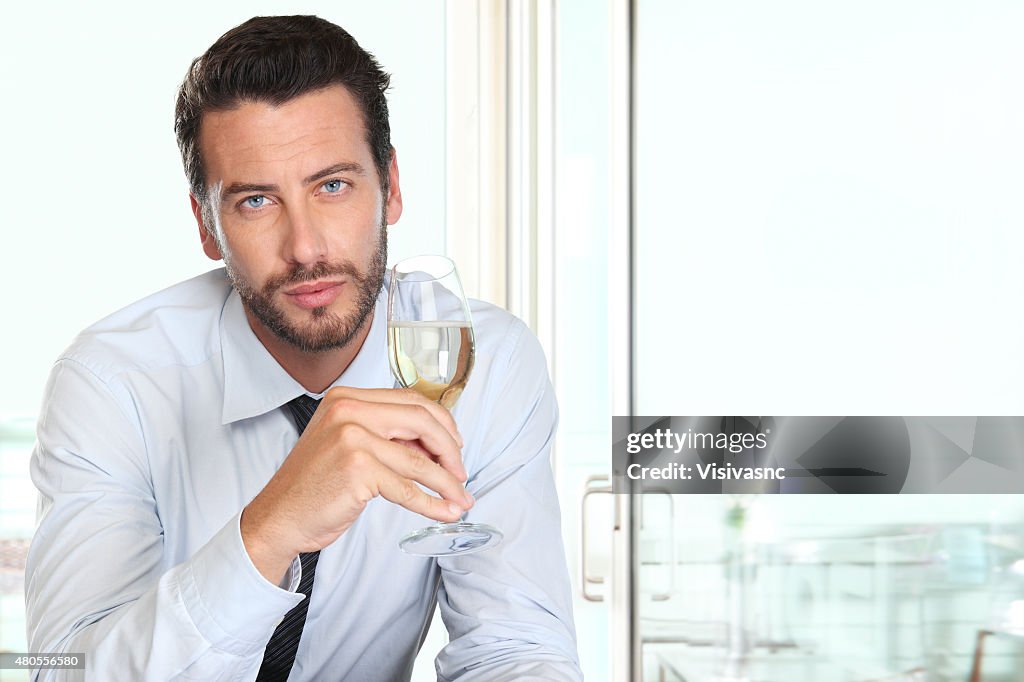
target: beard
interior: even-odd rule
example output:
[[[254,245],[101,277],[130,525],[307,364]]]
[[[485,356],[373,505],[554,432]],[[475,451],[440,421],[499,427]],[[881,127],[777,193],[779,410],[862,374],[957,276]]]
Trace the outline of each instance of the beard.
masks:
[[[366,271],[362,273],[351,260],[322,261],[308,267],[297,264],[288,271],[273,277],[258,289],[234,269],[230,260],[225,258],[226,271],[245,308],[279,339],[305,353],[320,353],[344,347],[351,342],[373,313],[377,299],[383,286],[387,259],[386,215],[381,221],[378,244]],[[343,315],[327,311],[327,307],[317,307],[310,310],[308,319],[295,323],[289,321],[282,307],[274,302],[274,295],[283,287],[340,275],[346,276],[349,282],[356,286],[356,308]]]

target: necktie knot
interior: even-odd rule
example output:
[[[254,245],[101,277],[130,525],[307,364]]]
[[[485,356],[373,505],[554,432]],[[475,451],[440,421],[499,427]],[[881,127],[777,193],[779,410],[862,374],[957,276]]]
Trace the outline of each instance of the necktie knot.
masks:
[[[287,406],[292,415],[300,434],[301,435],[315,412],[320,402],[320,399],[313,398],[305,394],[303,394],[288,402]]]

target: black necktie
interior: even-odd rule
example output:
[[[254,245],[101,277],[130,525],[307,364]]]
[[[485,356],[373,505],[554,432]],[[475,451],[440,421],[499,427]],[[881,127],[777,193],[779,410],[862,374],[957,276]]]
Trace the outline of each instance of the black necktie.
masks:
[[[300,554],[301,576],[298,589],[307,597],[287,613],[269,640],[256,682],[285,682],[293,665],[309,606],[319,551]],[[302,395],[286,404],[290,410],[301,435],[320,402],[306,395]]]

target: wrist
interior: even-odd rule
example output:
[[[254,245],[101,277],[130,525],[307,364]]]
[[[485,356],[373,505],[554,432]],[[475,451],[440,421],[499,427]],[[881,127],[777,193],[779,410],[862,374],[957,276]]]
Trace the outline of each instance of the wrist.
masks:
[[[253,508],[253,502],[242,511],[240,522],[240,530],[242,542],[252,564],[266,580],[275,585],[280,585],[299,551],[286,546],[279,540],[280,534],[274,533],[261,515],[258,510]]]

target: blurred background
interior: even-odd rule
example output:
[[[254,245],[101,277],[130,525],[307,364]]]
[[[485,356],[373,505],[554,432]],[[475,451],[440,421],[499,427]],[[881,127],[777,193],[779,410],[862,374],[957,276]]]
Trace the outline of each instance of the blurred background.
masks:
[[[52,361],[83,327],[140,297],[216,266],[201,255],[172,128],[174,93],[190,62],[226,30],[257,14],[316,13],[345,27],[393,73],[390,101],[406,209],[390,240],[390,261],[419,253],[447,252],[457,260],[469,294],[505,306],[530,323],[544,344],[562,410],[554,461],[573,585],[581,660],[587,680],[1016,680],[1024,677],[1024,505],[1022,496],[626,496],[609,494],[610,414],[1024,415],[1024,326],[1021,322],[1024,160],[1024,6],[1011,0],[862,2],[661,0],[479,0],[202,3],[186,1],[146,8],[126,2],[20,4],[8,8],[2,56],[5,214],[0,278],[6,315],[0,363],[0,651],[24,651],[23,557],[34,528],[35,496],[27,466],[42,389]],[[437,620],[419,657],[414,680],[434,680],[432,659],[447,637]],[[28,674],[0,670],[0,680],[26,680]]]

